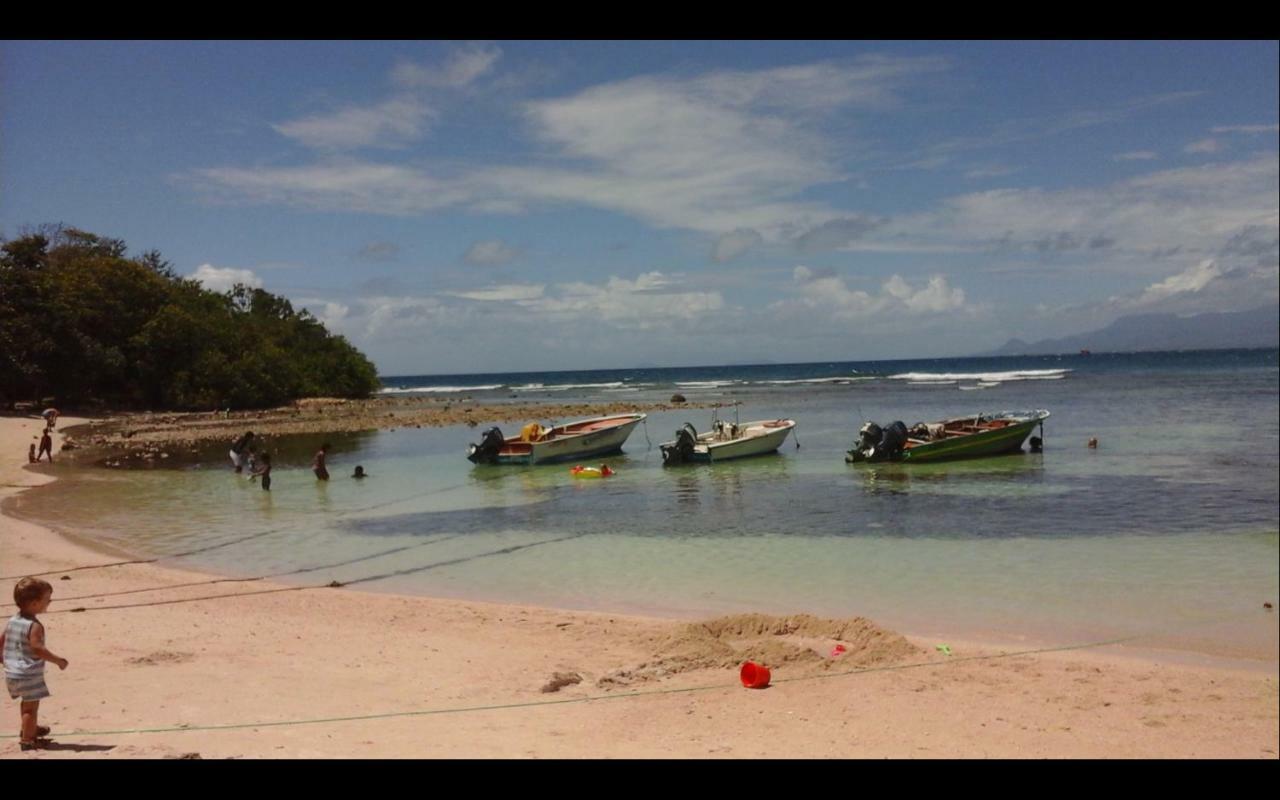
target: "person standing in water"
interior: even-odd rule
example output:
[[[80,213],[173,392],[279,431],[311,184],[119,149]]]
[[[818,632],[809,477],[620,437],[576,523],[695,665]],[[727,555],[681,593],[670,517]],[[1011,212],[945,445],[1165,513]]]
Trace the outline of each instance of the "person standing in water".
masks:
[[[247,431],[244,435],[239,438],[233,443],[229,452],[229,456],[233,464],[235,473],[239,474],[243,471],[245,453],[254,437],[253,431]]]
[[[49,462],[52,463],[52,441],[49,428],[45,428],[40,441],[39,450],[36,457],[37,463],[41,456],[47,454]]]
[[[330,447],[330,443],[324,443],[316,453],[313,462],[313,470],[318,480],[327,481],[330,477],[326,465],[326,456]]]
[[[271,459],[269,453],[263,452],[258,459],[258,465],[254,470],[251,477],[261,477],[261,486],[264,491],[270,491],[271,479],[270,475],[271,471]]]

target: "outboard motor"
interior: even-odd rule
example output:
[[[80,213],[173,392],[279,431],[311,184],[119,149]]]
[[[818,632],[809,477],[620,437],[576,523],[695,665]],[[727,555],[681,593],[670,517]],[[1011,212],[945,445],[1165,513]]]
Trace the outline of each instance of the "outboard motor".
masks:
[[[885,458],[893,458],[903,450],[908,438],[908,431],[904,423],[900,421],[896,421],[884,428],[877,450],[880,455]]]
[[[852,460],[882,461],[894,458],[903,450],[908,438],[908,431],[904,423],[897,421],[883,428],[872,421],[863,425],[859,433],[859,439],[855,450],[850,453]]]
[[[859,433],[859,440],[857,449],[863,451],[864,455],[869,455],[869,450],[878,446],[882,436],[882,430],[879,425],[874,422],[868,422],[863,425]]]
[[[505,441],[502,433],[499,428],[495,426],[485,431],[480,444],[471,444],[468,449],[468,460],[478,464],[483,463],[492,464],[497,463],[497,456]]]
[[[676,431],[675,440],[672,444],[659,446],[662,452],[664,466],[674,464],[686,463],[691,460],[697,440],[696,429],[688,422],[682,427]]]

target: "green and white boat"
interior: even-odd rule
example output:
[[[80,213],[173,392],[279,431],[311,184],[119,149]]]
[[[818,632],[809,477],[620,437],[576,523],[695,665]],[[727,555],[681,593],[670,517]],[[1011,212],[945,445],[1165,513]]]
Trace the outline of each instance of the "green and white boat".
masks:
[[[863,424],[857,441],[845,458],[848,463],[871,462],[925,462],[993,456],[1019,451],[1036,426],[1040,425],[1043,436],[1043,421],[1051,415],[1046,409],[1027,412],[1005,412],[953,418],[934,423],[918,423],[909,428],[900,421],[883,428],[873,422]],[[1032,451],[1039,450],[1040,439],[1032,439]]]

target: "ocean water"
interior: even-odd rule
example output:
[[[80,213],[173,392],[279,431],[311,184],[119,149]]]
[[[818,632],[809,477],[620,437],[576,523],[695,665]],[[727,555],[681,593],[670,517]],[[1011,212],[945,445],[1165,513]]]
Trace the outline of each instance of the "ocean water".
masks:
[[[52,467],[67,479],[10,500],[12,511],[132,552],[175,557],[178,563],[238,576],[269,575],[294,583],[350,582],[358,589],[677,616],[748,610],[864,617],[917,634],[1061,642],[1141,635],[1146,646],[1255,659],[1276,659],[1277,621],[1261,604],[1276,601],[1280,555],[1280,373],[1277,350],[1254,350],[721,367],[384,378],[388,392],[493,401],[664,401],[677,391],[693,401],[737,402],[741,420],[793,417],[799,425],[776,455],[719,464],[664,468],[658,448],[686,420],[706,430],[712,412],[694,408],[651,414],[618,455],[603,459],[618,473],[607,481],[575,481],[565,465],[522,467],[473,466],[464,452],[485,428],[410,429],[329,436],[332,482],[318,483],[308,469],[318,436],[276,440],[272,492],[231,473],[221,444],[200,464],[171,469],[117,470]],[[943,464],[849,465],[842,460],[863,420],[918,422],[966,414],[1048,408],[1044,452]],[[347,477],[357,463],[372,475],[362,482]]]

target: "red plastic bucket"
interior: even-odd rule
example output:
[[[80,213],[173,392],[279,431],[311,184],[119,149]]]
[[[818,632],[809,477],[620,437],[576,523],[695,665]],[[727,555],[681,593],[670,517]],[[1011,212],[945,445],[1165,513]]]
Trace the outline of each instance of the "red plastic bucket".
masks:
[[[744,687],[759,689],[767,687],[770,681],[770,673],[769,669],[761,665],[748,661],[743,664],[740,671],[740,678]]]

